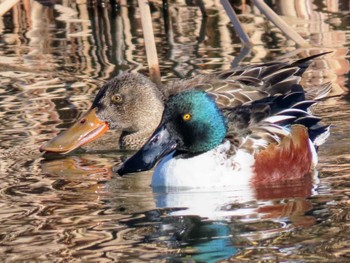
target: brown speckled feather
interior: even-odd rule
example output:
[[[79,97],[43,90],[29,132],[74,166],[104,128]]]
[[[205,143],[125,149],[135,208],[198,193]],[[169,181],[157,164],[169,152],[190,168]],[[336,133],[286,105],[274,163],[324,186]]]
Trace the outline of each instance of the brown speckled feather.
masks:
[[[200,89],[206,91],[213,97],[220,108],[234,107],[270,96],[270,95],[283,94],[290,92],[294,85],[299,84],[303,72],[307,69],[313,58],[323,54],[321,54],[293,62],[281,61],[236,68],[222,72],[205,75],[199,75],[193,78],[174,81],[160,88],[164,96],[165,101],[169,97],[181,91],[189,89]],[[316,91],[310,94],[306,94],[307,99],[313,99],[319,95]]]

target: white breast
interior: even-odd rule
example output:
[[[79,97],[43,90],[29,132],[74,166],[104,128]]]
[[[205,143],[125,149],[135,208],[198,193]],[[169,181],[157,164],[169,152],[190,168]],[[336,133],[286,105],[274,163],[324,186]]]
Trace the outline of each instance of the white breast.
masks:
[[[185,159],[173,157],[173,155],[168,155],[159,163],[154,172],[152,179],[152,186],[155,187],[203,188],[228,187],[232,187],[247,186],[250,182],[252,175],[252,167],[254,163],[254,157],[243,150],[239,150],[235,156],[228,156],[228,152],[230,148],[230,143],[227,141],[212,150],[194,157]]]

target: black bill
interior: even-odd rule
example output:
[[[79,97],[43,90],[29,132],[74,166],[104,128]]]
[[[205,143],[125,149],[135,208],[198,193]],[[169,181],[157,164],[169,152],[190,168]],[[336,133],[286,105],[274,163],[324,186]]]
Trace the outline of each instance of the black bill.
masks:
[[[161,125],[153,134],[150,139],[146,142],[144,146],[132,156],[124,162],[121,166],[113,168],[113,171],[118,173],[120,175],[136,172],[146,171],[152,169],[159,160],[163,157],[175,150],[177,145],[175,141],[171,137],[165,125]]]

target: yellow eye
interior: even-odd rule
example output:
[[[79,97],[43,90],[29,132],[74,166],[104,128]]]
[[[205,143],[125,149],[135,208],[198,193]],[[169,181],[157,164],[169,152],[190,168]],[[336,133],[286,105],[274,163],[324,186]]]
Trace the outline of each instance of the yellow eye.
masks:
[[[188,112],[186,115],[185,113],[182,117],[184,121],[189,121],[191,118],[191,116]]]
[[[111,97],[113,98],[111,98],[113,103],[121,103],[123,99],[121,95],[120,94],[116,94]]]

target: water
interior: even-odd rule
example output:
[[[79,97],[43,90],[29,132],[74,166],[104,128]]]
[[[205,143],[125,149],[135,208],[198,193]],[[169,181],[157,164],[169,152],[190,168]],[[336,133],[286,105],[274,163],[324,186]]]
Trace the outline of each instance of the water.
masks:
[[[298,53],[306,55],[329,50],[335,51],[326,59],[320,60],[304,75],[307,86],[333,81],[333,95],[344,94],[329,98],[318,104],[315,110],[332,128],[332,136],[319,150],[318,185],[305,181],[298,184],[259,190],[248,195],[246,191],[172,192],[159,191],[149,187],[151,173],[142,173],[120,178],[111,173],[111,168],[131,154],[116,149],[117,135],[110,131],[106,137],[83,150],[76,151],[67,156],[45,158],[37,151],[40,145],[70,125],[88,108],[100,85],[123,70],[147,72],[139,15],[135,2],[121,1],[119,6],[106,2],[92,3],[59,1],[54,5],[47,1],[37,2],[22,2],[0,19],[0,178],[0,260],[10,262],[44,261],[51,262],[117,262],[181,261],[214,262],[219,260],[246,261],[262,260],[296,262],[349,261],[350,208],[348,184],[350,171],[348,120],[350,109],[348,91],[350,30],[348,1],[336,1],[325,4],[318,1],[294,2],[296,8],[283,6],[277,0],[276,9],[310,42],[318,48],[296,50],[292,42],[286,39],[254,9],[248,5],[237,11],[245,13],[241,17],[255,47],[241,63],[268,61],[283,56],[296,58]],[[205,1],[205,18],[196,4],[187,5],[180,1],[169,2],[168,28],[164,24],[160,2],[152,2],[151,6],[163,80],[227,69],[240,51],[240,43],[219,3],[215,1]]]

